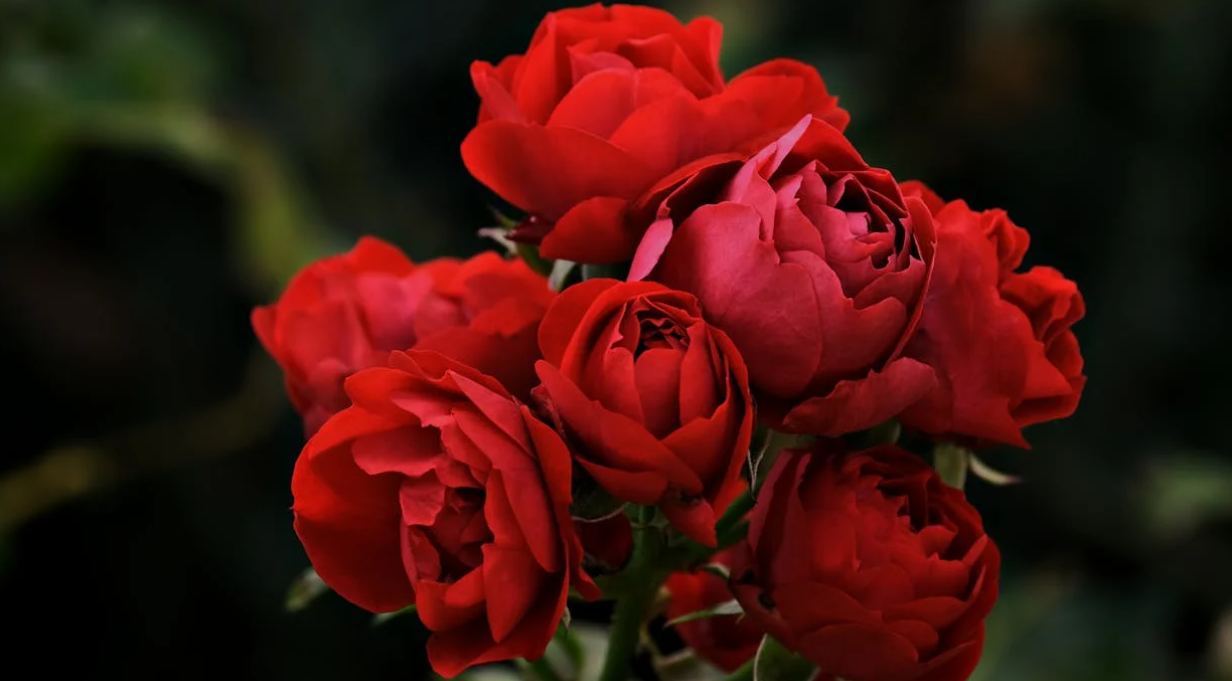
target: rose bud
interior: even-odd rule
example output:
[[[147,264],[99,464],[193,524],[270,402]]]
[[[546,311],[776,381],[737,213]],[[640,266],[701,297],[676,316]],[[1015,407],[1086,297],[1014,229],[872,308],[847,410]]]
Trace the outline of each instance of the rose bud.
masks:
[[[916,326],[932,271],[934,239],[931,215],[921,199],[903,196],[890,172],[868,167],[839,131],[817,119],[805,118],[787,134],[746,160],[715,164],[679,175],[648,198],[658,217],[639,246],[628,278],[653,280],[696,295],[708,320],[728,334],[745,359],[762,421],[787,432],[834,436],[863,430],[893,417],[922,396],[936,381],[928,365],[900,355]]]
[[[360,369],[384,364],[390,351],[414,348],[439,351],[494,375],[516,395],[526,395],[534,382],[533,363],[539,356],[536,341],[538,321],[554,296],[544,279],[521,261],[506,261],[494,253],[484,253],[466,261],[444,258],[416,266],[394,246],[371,237],[363,237],[351,252],[314,262],[295,276],[277,303],[254,309],[251,321],[262,344],[282,368],[292,403],[302,416],[309,436],[330,416],[350,404],[343,389],[343,379]]]
[[[543,384],[536,390],[572,448],[577,464],[614,498],[636,504],[657,505],[676,528],[694,540],[713,546],[716,540],[714,522],[743,488],[740,473],[751,439],[754,412],[743,361],[727,335],[705,322],[695,297],[651,282],[626,283],[608,279],[593,279],[566,289],[548,310],[538,334],[544,359],[535,366]]]
[[[569,517],[571,464],[568,450],[555,431],[535,418],[493,378],[435,352],[392,353],[388,366],[361,370],[345,382],[353,405],[332,417],[308,442],[293,474],[295,529],[320,579],[346,599],[374,613],[390,612],[414,604],[421,620],[432,633],[426,648],[435,672],[450,678],[472,665],[521,657],[536,658],[543,654],[561,619],[571,585],[589,598],[598,595],[593,583],[580,570],[581,550]]]
[[[625,215],[630,202],[661,178],[684,165],[708,155],[733,152],[744,143],[789,127],[803,115],[813,113],[841,128],[849,121],[813,67],[786,58],[757,66],[726,84],[718,66],[721,25],[705,16],[683,25],[664,10],[629,5],[593,6],[550,12],[539,26],[525,54],[507,57],[497,65],[476,61],[470,72],[481,103],[478,124],[462,144],[462,157],[470,173],[505,200],[530,214],[530,219],[511,235],[513,239],[540,244],[544,257],[591,263],[627,262],[648,222]]]
[[[700,657],[726,672],[732,672],[755,656],[765,632],[739,614],[708,617],[676,624],[675,628],[687,646]],[[713,572],[698,570],[693,572],[677,572],[670,575],[665,585],[671,597],[666,610],[667,619],[672,620],[697,612],[711,609],[733,598],[726,581]],[[710,562],[730,568],[734,549],[727,549],[713,556]]]
[[[732,588],[749,621],[819,666],[820,671],[850,681],[964,681],[975,668],[983,648],[984,622],[996,599],[1000,558],[998,550],[985,533],[979,516],[960,490],[947,486],[921,458],[891,445],[845,453],[838,441],[820,441],[808,450],[785,450],[775,462],[753,508],[747,546],[732,567]]]
[[[1071,326],[1085,315],[1085,303],[1075,284],[1050,267],[1035,267],[1025,273],[1016,273],[1030,241],[1026,231],[1013,224],[1003,210],[974,211],[963,201],[943,202],[920,183],[905,183],[903,192],[923,196],[933,209],[938,241],[936,269],[918,330],[904,353],[936,368],[938,387],[902,415],[903,425],[939,438],[957,440],[973,446],[1001,443],[1027,447],[1021,428],[1035,423],[1067,417],[1075,411],[1085,384],[1082,355]]]

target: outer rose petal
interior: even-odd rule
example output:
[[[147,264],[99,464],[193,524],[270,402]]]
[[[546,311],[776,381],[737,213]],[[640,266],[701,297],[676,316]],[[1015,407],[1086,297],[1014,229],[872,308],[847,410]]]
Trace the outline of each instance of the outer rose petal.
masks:
[[[521,125],[505,121],[492,121],[478,125],[462,143],[463,160],[471,174],[507,201],[544,219],[556,222],[576,204],[593,197],[632,198],[654,179],[638,160],[600,137],[577,129]],[[509,163],[507,159],[518,159],[517,164]]]
[[[791,409],[783,419],[781,427],[787,432],[835,436],[867,429],[894,417],[913,404],[934,388],[936,381],[934,370],[927,365],[912,359],[901,358],[890,363],[881,371],[871,371],[864,379],[840,381],[831,393],[823,397],[809,398]]]
[[[918,330],[904,351],[905,355],[927,363],[937,370],[938,386],[902,415],[902,424],[935,437],[960,440],[972,445],[1000,443],[1029,447],[1020,430],[1027,425],[1069,415],[1076,408],[1085,381],[1078,345],[1069,327],[1082,316],[1082,302],[1076,286],[1054,270],[1039,267],[1025,274],[1013,273],[1030,241],[1025,231],[1012,224],[1002,210],[975,212],[962,200],[945,204],[923,184],[908,182],[903,191],[922,197],[935,214],[938,239],[935,275]]]
[[[777,59],[756,66],[740,74],[729,85],[727,95],[748,101],[756,107],[767,128],[794,125],[803,114],[811,114],[842,131],[846,128],[850,120],[848,112],[838,106],[838,98],[829,94],[820,76],[812,66],[792,59]]]
[[[402,566],[399,530],[400,512],[397,500],[398,479],[394,476],[374,477],[365,474],[354,465],[345,439],[352,428],[367,429],[374,422],[390,428],[394,425],[385,419],[370,417],[356,410],[348,410],[341,413],[321,431],[321,441],[344,439],[340,444],[322,450],[311,441],[296,464],[292,480],[296,532],[320,577],[346,599],[372,612],[393,612],[414,602],[414,595]]]

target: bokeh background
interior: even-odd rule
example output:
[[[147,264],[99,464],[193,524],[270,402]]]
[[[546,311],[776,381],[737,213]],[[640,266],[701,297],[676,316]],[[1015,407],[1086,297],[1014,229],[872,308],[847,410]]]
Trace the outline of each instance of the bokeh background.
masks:
[[[289,476],[302,439],[273,363],[260,353],[247,322],[251,306],[274,298],[299,265],[376,233],[421,258],[477,252],[493,198],[467,176],[457,150],[477,111],[467,64],[522,51],[541,15],[559,4],[544,1],[250,0],[0,0],[0,356],[4,366],[0,476],[0,614],[4,678],[25,678],[23,668],[83,678],[426,679],[422,630],[412,617],[371,628],[368,616],[330,594],[293,615],[283,609],[287,586],[307,564],[290,526]],[[848,133],[869,161],[982,207],[1004,206],[1034,237],[1028,264],[1051,263],[1079,282],[1090,310],[1077,329],[1088,363],[1089,389],[1075,418],[1029,431],[1034,451],[992,451],[986,461],[1027,481],[1009,489],[972,481],[968,489],[1006,555],[1005,584],[977,681],[1176,681],[1232,679],[1232,356],[1229,352],[1232,152],[1232,5],[1224,0],[811,0],[682,0],[665,5],[684,19],[708,13],[726,22],[724,69],[729,76],[768,57],[789,56],[813,62],[854,117]]]

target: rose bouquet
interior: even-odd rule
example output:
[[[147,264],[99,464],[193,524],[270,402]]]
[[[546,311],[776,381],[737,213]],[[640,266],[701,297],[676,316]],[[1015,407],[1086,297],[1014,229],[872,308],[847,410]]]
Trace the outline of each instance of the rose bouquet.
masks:
[[[625,681],[644,652],[661,678],[681,675],[653,643],[663,627],[675,629],[691,655],[734,678],[960,681],[975,669],[998,588],[1000,554],[961,489],[967,470],[997,479],[973,452],[998,443],[1026,447],[1022,427],[1072,414],[1084,386],[1083,361],[1071,327],[1085,312],[1075,284],[1048,267],[1020,271],[1029,236],[1000,210],[978,211],[866,163],[843,133],[849,118],[812,67],[784,58],[725,79],[718,66],[721,26],[706,17],[684,24],[658,9],[597,5],[548,14],[522,54],[473,65],[470,76],[481,101],[477,123],[460,147],[468,171],[519,212],[490,231],[506,252],[414,264],[393,246],[365,237],[351,252],[308,265],[277,302],[252,314],[257,335],[280,366],[309,438],[292,475],[294,527],[320,580],[344,598],[374,613],[414,612],[431,633],[427,653],[434,671],[449,678],[481,664],[518,659],[529,676],[551,681]],[[603,660],[583,664],[569,623],[571,599],[613,601]],[[577,653],[569,671],[543,657],[553,646]]]

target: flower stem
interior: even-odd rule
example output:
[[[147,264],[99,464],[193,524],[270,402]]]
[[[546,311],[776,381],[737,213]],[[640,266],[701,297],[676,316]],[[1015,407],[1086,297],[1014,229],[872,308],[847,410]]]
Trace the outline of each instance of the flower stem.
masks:
[[[641,629],[664,577],[656,564],[662,544],[662,537],[658,529],[651,525],[655,509],[647,506],[637,510],[638,516],[633,524],[634,538],[634,548],[625,575],[628,588],[616,601],[607,653],[600,676],[598,681],[627,681],[631,671],[631,664],[639,643]]]

